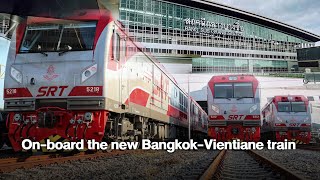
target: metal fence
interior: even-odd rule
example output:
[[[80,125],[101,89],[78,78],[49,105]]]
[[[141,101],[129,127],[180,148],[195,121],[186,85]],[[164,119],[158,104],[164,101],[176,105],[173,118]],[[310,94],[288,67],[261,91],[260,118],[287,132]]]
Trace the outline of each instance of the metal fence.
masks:
[[[308,84],[310,82],[317,83],[315,82],[320,82],[320,72],[309,72],[311,73],[306,73],[304,74],[304,78],[303,80],[304,84]]]

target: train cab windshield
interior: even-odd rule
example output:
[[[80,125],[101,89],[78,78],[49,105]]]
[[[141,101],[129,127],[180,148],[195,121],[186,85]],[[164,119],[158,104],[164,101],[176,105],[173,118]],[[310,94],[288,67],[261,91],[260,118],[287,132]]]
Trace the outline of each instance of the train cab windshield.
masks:
[[[278,102],[278,111],[281,112],[306,112],[306,106],[304,102]]]
[[[291,103],[292,111],[295,112],[306,112],[306,104],[305,106],[304,102],[293,102]]]
[[[63,20],[62,21],[51,23],[31,24],[26,27],[24,38],[20,47],[20,53],[32,53],[43,52],[66,51],[93,50],[95,32],[96,30],[96,22],[83,22]]]
[[[252,83],[222,83],[218,84],[215,84],[214,89],[215,98],[235,98],[239,99],[244,98],[253,98],[254,96]]]

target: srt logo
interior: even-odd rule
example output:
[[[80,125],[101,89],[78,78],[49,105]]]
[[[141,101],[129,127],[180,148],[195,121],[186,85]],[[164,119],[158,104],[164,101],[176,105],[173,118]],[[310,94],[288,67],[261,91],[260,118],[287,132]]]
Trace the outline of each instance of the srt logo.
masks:
[[[50,96],[56,96],[56,92],[58,95],[58,96],[62,96],[63,93],[66,88],[68,88],[68,86],[52,86],[48,87],[46,86],[42,86],[44,87],[40,87],[38,91],[39,92],[37,96],[37,97]]]
[[[47,74],[43,76],[43,77],[49,81],[53,80],[54,79],[60,75],[56,74],[55,73],[55,67],[52,65],[50,65],[47,70]]]
[[[238,111],[236,106],[234,105],[233,105],[231,110],[229,110],[233,113],[236,113]]]

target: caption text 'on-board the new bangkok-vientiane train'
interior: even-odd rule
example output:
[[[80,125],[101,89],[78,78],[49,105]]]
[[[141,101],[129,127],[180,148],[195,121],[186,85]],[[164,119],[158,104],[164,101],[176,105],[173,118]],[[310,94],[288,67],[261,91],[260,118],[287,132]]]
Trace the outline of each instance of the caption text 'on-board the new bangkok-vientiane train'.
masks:
[[[112,18],[111,13],[106,10],[98,11],[89,11],[61,19],[33,17],[28,17],[26,21],[19,24],[12,38],[7,63],[4,89],[5,109],[8,113],[6,125],[8,129],[8,135],[11,145],[15,151],[21,151],[21,141],[25,138],[40,142],[49,139],[53,141],[77,141],[81,139],[94,139],[98,141],[125,140],[140,141],[143,137],[156,140],[173,139],[188,139],[188,102],[191,101],[190,115],[192,134],[193,138],[202,138],[207,137],[207,115],[197,103],[193,100],[178,86],[176,82],[152,56],[142,51],[141,46],[133,41],[124,31],[120,23]]]

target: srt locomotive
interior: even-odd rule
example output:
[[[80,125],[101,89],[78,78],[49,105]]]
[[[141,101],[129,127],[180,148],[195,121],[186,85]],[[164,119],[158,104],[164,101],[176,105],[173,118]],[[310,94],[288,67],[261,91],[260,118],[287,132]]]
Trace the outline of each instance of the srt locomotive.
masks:
[[[256,142],[260,140],[260,93],[258,80],[253,75],[223,75],[221,76],[213,76],[208,83],[208,111],[209,121],[208,136],[219,141],[229,141],[233,139],[239,139],[243,141],[252,141]]]
[[[309,100],[305,96],[299,95],[292,95],[288,96],[275,96],[269,100],[267,104],[263,107],[262,111],[263,125],[262,123],[261,135],[263,140],[283,141],[286,139],[289,141],[293,141],[299,144],[309,144],[311,137],[311,109],[309,105]]]
[[[63,19],[28,17],[26,21],[19,24],[12,38],[7,63],[4,90],[5,110],[9,112],[7,125],[9,131],[8,135],[14,151],[21,151],[21,141],[25,138],[40,142],[50,139],[52,141],[77,141],[81,139],[94,139],[98,141],[139,141],[143,138],[148,138],[154,140],[161,140],[177,138],[186,140],[188,136],[188,95],[178,86],[176,82],[152,56],[144,52],[142,46],[133,41],[123,29],[120,22],[114,20],[110,12],[104,9],[96,11],[84,11]],[[195,101],[191,100],[193,109],[191,116],[192,134],[196,137],[207,137],[207,115]]]

